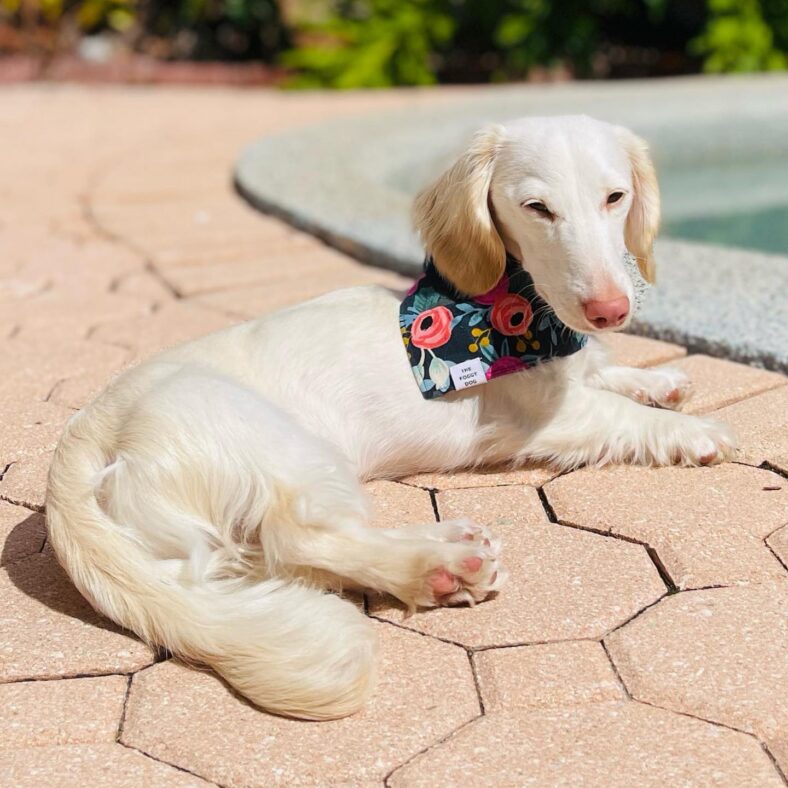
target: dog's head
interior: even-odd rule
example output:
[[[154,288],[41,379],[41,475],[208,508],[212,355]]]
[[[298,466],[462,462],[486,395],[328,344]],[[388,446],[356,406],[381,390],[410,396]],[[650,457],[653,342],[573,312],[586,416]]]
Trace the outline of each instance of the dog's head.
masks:
[[[467,151],[437,181],[417,196],[414,213],[416,226],[441,275],[466,295],[477,295],[491,289],[503,274],[507,249],[520,261],[533,278],[537,291],[568,327],[587,333],[624,327],[630,319],[634,288],[623,261],[627,249],[635,256],[645,280],[654,281],[652,247],[659,225],[660,206],[658,184],[645,142],[628,130],[583,116],[557,117],[529,118],[504,126],[491,126],[478,132]]]

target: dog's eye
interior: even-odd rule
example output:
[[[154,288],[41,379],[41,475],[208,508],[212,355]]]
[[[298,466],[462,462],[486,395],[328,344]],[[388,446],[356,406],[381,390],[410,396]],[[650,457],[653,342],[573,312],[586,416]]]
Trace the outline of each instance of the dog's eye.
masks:
[[[524,207],[544,216],[544,217],[552,219],[554,215],[547,207],[544,203],[537,201],[526,203],[525,202]]]
[[[610,205],[617,203],[624,197],[624,192],[620,191],[614,191],[608,196],[607,200],[607,204]]]

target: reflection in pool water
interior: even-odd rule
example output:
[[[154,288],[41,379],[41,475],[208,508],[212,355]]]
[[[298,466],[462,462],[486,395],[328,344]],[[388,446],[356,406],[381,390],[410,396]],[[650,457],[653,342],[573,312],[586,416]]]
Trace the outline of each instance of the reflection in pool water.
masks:
[[[676,238],[694,240],[788,255],[788,205],[727,215],[702,218],[676,219],[666,221],[663,230],[664,235]]]

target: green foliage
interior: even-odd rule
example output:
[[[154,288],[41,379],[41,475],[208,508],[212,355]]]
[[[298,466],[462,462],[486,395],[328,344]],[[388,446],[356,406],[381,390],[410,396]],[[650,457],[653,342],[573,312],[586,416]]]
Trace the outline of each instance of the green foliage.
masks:
[[[371,0],[367,3],[342,3],[338,12],[321,25],[304,25],[304,31],[321,34],[317,41],[286,53],[281,62],[297,71],[291,83],[295,87],[329,86],[337,88],[378,87],[431,84],[437,80],[430,60],[432,53],[451,39],[455,26],[450,14],[430,0]]]
[[[28,33],[42,29],[47,33],[29,40],[73,43],[80,33],[110,31],[120,34],[131,48],[165,58],[234,60],[251,59],[280,63],[290,69],[290,86],[347,88],[442,83],[497,82],[517,80],[552,70],[578,77],[631,77],[691,73],[702,69],[711,72],[788,69],[788,0],[286,0],[202,0],[0,0],[0,24]],[[296,24],[296,44],[294,48],[279,9],[286,6],[290,10],[312,7],[312,20]]]
[[[704,57],[704,69],[709,72],[743,72],[781,70],[788,67],[788,5],[782,0],[770,3],[757,0],[709,0],[710,18],[703,33],[691,43],[692,50]]]
[[[251,59],[273,62],[290,43],[277,0],[0,0],[0,21],[29,31],[34,28],[47,28],[59,33],[64,31],[90,33],[108,30],[123,34],[135,49],[151,52],[163,58],[210,59],[222,60]]]
[[[594,75],[600,51],[620,38],[621,29],[636,41],[638,33],[663,26],[671,8],[680,5],[697,7],[702,0],[505,0],[341,0],[327,3],[331,12],[323,23],[303,26],[307,43],[285,55],[284,62],[296,70],[295,85],[346,87],[372,87],[397,84],[427,84],[433,82],[499,81],[522,78],[535,67],[566,66],[580,76]],[[699,30],[697,26],[686,31],[681,47]],[[670,20],[676,30],[684,31],[685,24],[676,18]]]

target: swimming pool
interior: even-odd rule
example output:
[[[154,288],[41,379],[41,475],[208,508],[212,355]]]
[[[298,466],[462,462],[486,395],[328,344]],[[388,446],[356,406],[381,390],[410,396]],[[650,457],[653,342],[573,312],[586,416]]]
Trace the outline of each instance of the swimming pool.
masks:
[[[788,155],[778,158],[713,162],[702,167],[688,165],[678,168],[667,161],[658,167],[663,200],[663,235],[721,245],[788,255]]]

